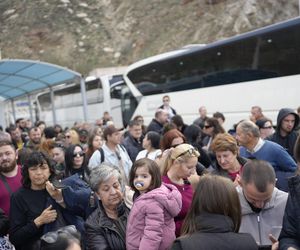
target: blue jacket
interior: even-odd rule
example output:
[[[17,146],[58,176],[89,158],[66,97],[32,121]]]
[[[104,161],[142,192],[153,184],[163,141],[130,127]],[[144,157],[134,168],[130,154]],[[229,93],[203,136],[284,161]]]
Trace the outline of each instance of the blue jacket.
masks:
[[[257,151],[251,154],[244,146],[240,147],[240,156],[245,158],[252,159],[264,160],[270,163],[273,167],[275,171],[277,179],[276,185],[279,189],[284,191],[288,191],[288,185],[287,181],[289,177],[293,176],[295,171],[297,168],[297,164],[284,148],[278,144],[270,141],[264,141],[264,145]]]
[[[66,225],[75,225],[78,231],[79,230],[83,236],[84,234],[84,222],[93,211],[97,208],[98,204],[97,198],[92,191],[89,186],[77,173],[65,179],[61,182],[67,186],[62,192],[63,198],[67,208],[64,208],[59,205],[53,200],[51,199],[50,203],[55,208],[59,215],[58,220],[47,227],[43,232],[47,232],[56,230],[62,226],[64,226],[63,223]]]
[[[300,176],[299,175],[292,177],[289,181],[289,187],[290,191],[283,219],[283,227],[279,239],[279,250],[285,250],[289,247],[293,247],[296,249],[300,249]]]

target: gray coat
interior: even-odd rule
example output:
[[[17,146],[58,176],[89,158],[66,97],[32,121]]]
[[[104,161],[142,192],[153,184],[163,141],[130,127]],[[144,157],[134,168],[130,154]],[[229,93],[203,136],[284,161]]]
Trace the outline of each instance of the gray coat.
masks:
[[[250,206],[245,198],[241,187],[237,187],[242,209],[242,219],[240,228],[239,232],[250,233],[254,237],[255,241],[261,245],[270,245],[272,244],[268,236],[271,232],[275,237],[278,237],[281,230],[283,219],[284,212],[288,196],[288,193],[284,192],[280,190],[275,187],[270,201],[265,204],[265,206],[260,213],[253,212]]]

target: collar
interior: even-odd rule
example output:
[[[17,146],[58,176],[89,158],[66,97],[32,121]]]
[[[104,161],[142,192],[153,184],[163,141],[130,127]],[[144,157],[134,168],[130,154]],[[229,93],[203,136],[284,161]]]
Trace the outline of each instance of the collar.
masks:
[[[259,138],[259,139],[256,145],[253,149],[254,150],[248,150],[247,148],[247,151],[251,153],[255,153],[261,149],[265,142],[262,138]]]

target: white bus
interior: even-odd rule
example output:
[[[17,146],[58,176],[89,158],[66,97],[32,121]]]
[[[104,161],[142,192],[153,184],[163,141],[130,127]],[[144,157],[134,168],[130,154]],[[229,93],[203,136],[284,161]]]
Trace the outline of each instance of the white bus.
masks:
[[[155,111],[162,103],[163,95],[169,95],[171,99],[170,105],[181,115],[186,123],[191,124],[198,116],[198,107],[205,105],[210,115],[217,111],[224,113],[226,119],[225,126],[226,130],[242,119],[248,119],[251,107],[257,105],[262,107],[264,114],[276,123],[277,111],[284,107],[297,108],[300,104],[298,97],[300,89],[300,18],[297,18],[206,45],[187,46],[179,50],[170,52],[145,59],[135,63],[128,67],[124,75],[126,87],[122,89],[122,111],[123,117],[126,121],[137,114],[143,115],[147,125],[154,116]]]
[[[37,113],[36,115],[38,119],[46,122],[46,124],[53,124],[52,104],[54,105],[57,119],[57,123],[64,127],[68,126],[68,127],[72,126],[75,122],[84,122],[83,106],[80,85],[80,83],[71,84],[53,87],[54,95],[54,104],[51,103],[50,92],[49,90],[39,94],[36,97]],[[121,111],[121,102],[120,97],[116,94],[112,95],[111,92],[115,93],[115,89],[122,88],[119,86],[124,84],[122,75],[105,75],[98,77],[93,77],[92,80],[85,81],[87,104],[88,122],[93,123],[98,119],[102,117],[104,112],[107,111],[111,114],[114,119],[114,124],[119,127],[123,126]]]
[[[80,84],[78,81],[73,83],[63,84],[52,87],[54,99],[54,103],[51,103],[51,94],[50,89],[46,89],[43,91],[34,92],[30,93],[30,98],[23,96],[14,99],[14,108],[11,101],[5,101],[4,104],[5,122],[7,126],[18,118],[32,119],[34,121],[41,120],[45,121],[47,125],[54,125],[52,107],[54,106],[56,119],[56,123],[61,125],[64,127],[69,127],[73,126],[74,122],[82,122],[86,119],[83,113],[83,104]],[[111,114],[114,119],[114,124],[118,127],[122,127],[123,123],[121,111],[121,100],[120,91],[124,83],[122,74],[124,73],[126,67],[115,67],[113,68],[106,68],[96,69],[90,72],[89,77],[86,78],[85,82],[88,118],[87,122],[94,123],[97,119],[102,118],[104,112],[107,111]],[[30,114],[29,106],[31,106],[32,112],[32,117]],[[13,114],[15,111],[15,118],[14,118]]]

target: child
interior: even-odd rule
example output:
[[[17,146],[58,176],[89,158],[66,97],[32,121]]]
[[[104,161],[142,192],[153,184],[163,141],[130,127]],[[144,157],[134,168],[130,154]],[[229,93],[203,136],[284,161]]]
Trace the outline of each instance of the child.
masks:
[[[162,184],[160,171],[156,162],[147,158],[143,158],[135,162],[132,167],[129,178],[130,187],[135,191],[134,198],[134,203],[128,218],[126,234],[126,246],[128,250],[139,249],[169,249],[175,238],[175,228],[174,217],[181,211],[182,201],[181,195],[175,186],[168,184]]]

